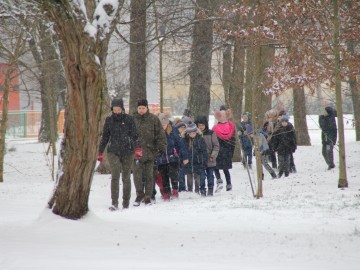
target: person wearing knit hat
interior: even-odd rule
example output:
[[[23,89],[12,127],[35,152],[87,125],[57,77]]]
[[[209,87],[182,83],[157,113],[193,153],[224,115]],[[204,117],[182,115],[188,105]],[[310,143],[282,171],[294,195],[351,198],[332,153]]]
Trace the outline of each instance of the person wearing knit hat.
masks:
[[[195,123],[191,122],[190,121],[186,128],[186,133],[189,134],[193,132],[198,133],[198,129]]]
[[[186,134],[184,139],[184,143],[187,147],[187,150],[189,154],[189,161],[184,167],[184,172],[187,177],[187,185],[188,191],[193,192],[194,181],[195,183],[195,192],[199,194],[200,188],[200,183],[204,181],[205,173],[204,173],[207,163],[208,157],[206,144],[202,136],[199,134],[198,129],[195,123],[190,122],[186,129]]]
[[[273,147],[274,151],[276,151],[278,155],[279,171],[278,177],[281,178],[284,173],[287,178],[290,172],[290,164],[292,153],[294,153],[296,149],[296,138],[295,131],[292,124],[288,120],[288,116],[282,115],[278,126],[274,132],[272,137],[273,143]]]
[[[246,132],[247,126],[251,128],[252,126],[251,118],[251,114],[248,112],[243,112],[242,115],[242,121],[241,121],[239,126],[238,127],[239,133],[238,131],[242,152],[243,150],[243,158],[242,163],[245,168],[247,166],[250,170],[252,167],[252,159],[253,155],[252,152],[253,146],[253,142],[249,136],[247,136]]]
[[[158,116],[161,122],[166,135],[167,143],[167,148],[165,152],[157,157],[156,162],[160,174],[162,179],[162,184],[163,188],[162,197],[164,201],[170,201],[170,197],[174,198],[178,198],[179,186],[179,165],[186,165],[188,162],[188,152],[183,140],[179,137],[178,130],[171,125],[169,120],[165,113],[160,113]]]
[[[166,151],[167,143],[166,136],[162,124],[157,116],[149,112],[147,99],[139,99],[137,102],[137,110],[134,114],[134,121],[139,134],[140,146],[135,149],[135,157],[133,165],[133,176],[137,196],[133,205],[138,207],[143,200],[147,206],[152,204],[151,200],[153,196],[154,181],[153,174],[153,167],[156,157],[160,155]],[[145,180],[145,183],[142,181]]]
[[[258,138],[258,143],[259,151],[261,155],[261,161],[264,168],[269,172],[272,177],[272,179],[276,179],[277,177],[276,173],[275,172],[268,163],[266,155],[269,150],[269,146],[266,137],[265,138],[266,133],[260,129],[254,134],[253,130],[251,126],[252,125],[247,124],[246,126],[246,130],[247,136],[249,136],[253,141],[255,137],[257,140]],[[262,180],[264,180],[264,173],[262,173]]]
[[[204,173],[206,177],[200,177],[200,180],[204,180],[207,179],[207,196],[213,196],[214,188],[214,172],[216,164],[216,159],[220,148],[218,139],[214,131],[209,129],[208,118],[204,115],[205,116],[198,116],[195,122],[197,125],[199,130],[201,131],[207,147],[208,159]],[[206,196],[206,185],[205,181],[200,181],[200,192],[202,196]]]
[[[137,102],[137,107],[142,106],[146,107],[147,109],[148,107],[148,103],[147,99],[138,99]]]
[[[112,211],[118,210],[119,205],[119,187],[120,173],[122,173],[123,190],[123,196],[122,207],[125,209],[129,207],[129,202],[131,195],[131,183],[130,176],[135,148],[138,147],[138,132],[133,117],[125,113],[124,107],[122,99],[114,99],[111,103],[112,114],[106,118],[104,125],[98,152],[98,160],[101,164],[103,160],[103,153],[107,147],[107,157],[110,165],[111,175],[111,195],[112,205],[108,208]]]
[[[185,123],[186,126],[190,124],[189,123],[193,122],[193,119],[189,117],[184,117],[180,120],[184,123]]]
[[[166,114],[164,113],[160,113],[158,117],[163,127],[168,125],[170,122],[170,121]]]
[[[181,120],[183,119],[178,119],[174,122],[174,126],[178,131],[179,137],[181,138],[185,138],[186,132],[186,124]],[[184,170],[183,166],[180,166],[179,173],[179,192],[186,191],[185,177]],[[183,160],[180,160],[180,164],[182,161]]]

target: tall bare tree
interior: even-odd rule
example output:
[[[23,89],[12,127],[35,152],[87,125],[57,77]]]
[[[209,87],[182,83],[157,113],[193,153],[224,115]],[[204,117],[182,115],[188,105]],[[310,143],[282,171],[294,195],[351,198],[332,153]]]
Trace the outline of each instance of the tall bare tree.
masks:
[[[195,116],[200,115],[208,115],[210,107],[210,97],[211,75],[212,45],[213,47],[213,20],[209,19],[213,12],[213,8],[216,6],[216,1],[206,0],[196,0],[196,6],[195,23],[193,29],[192,38],[191,59],[189,75],[190,75],[190,86],[188,100],[188,108],[192,111]]]
[[[130,15],[130,59],[130,104],[129,108],[131,113],[136,112],[136,103],[138,99],[146,98],[146,11],[147,5],[146,1],[140,0],[132,0],[130,10],[131,14]]]
[[[39,7],[54,25],[54,29],[63,46],[63,60],[67,84],[67,100],[66,104],[64,134],[61,144],[58,173],[54,193],[49,203],[49,207],[53,209],[54,213],[70,219],[78,219],[87,213],[89,196],[94,170],[101,126],[102,90],[106,88],[103,70],[105,66],[109,40],[118,20],[123,1],[98,1],[94,0],[84,1],[72,1],[68,0],[56,1],[35,0]]]

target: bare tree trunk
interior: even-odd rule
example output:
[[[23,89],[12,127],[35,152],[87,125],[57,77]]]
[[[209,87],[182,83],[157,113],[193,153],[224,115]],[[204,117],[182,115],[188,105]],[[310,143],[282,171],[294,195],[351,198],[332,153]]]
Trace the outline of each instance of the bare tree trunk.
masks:
[[[225,104],[226,108],[230,108],[230,91],[232,75],[231,72],[232,61],[231,56],[231,45],[227,43],[224,47],[223,56],[223,71],[222,82],[224,90],[225,102]]]
[[[95,38],[85,31],[86,20],[79,10],[73,10],[70,2],[63,5],[55,5],[53,0],[44,2],[39,0],[39,4],[49,18],[54,24],[54,28],[62,43],[64,64],[68,92],[65,113],[64,135],[62,140],[56,186],[48,207],[53,208],[54,213],[70,219],[79,219],[88,212],[88,202],[98,148],[101,123],[102,103],[103,99],[102,91],[106,86],[106,81],[103,76],[103,70],[106,65],[107,50],[110,36],[113,31],[114,23],[112,22],[107,33],[102,32],[100,26]],[[121,3],[116,9],[110,4],[103,8],[108,15],[118,19]],[[93,18],[96,2],[92,1],[85,2],[87,14],[87,18]]]
[[[294,116],[294,120],[295,130],[297,141],[297,145],[305,146],[311,145],[310,137],[308,133],[308,129],[306,119],[306,112],[305,93],[303,88],[294,88],[293,91]]]
[[[356,136],[356,141],[360,141],[360,89],[359,87],[355,76],[353,76],[349,78],[349,86],[352,96],[353,107],[354,113],[354,120]],[[350,42],[352,43],[349,43],[347,47],[348,47],[349,53],[354,54],[355,42]]]
[[[137,107],[137,100],[146,98],[146,45],[145,41],[146,39],[146,11],[147,1],[139,0],[131,0],[130,31],[130,43],[131,41],[130,50],[130,98],[129,111],[131,114],[136,111]]]
[[[231,82],[229,92],[229,108],[231,109],[232,113],[233,122],[237,125],[241,122],[242,107],[242,103],[244,87],[244,80],[245,58],[245,49],[241,46],[242,44],[240,40],[236,39],[234,45],[233,66]],[[241,161],[242,157],[239,139],[236,135],[237,141],[236,139],[235,152],[233,158],[233,162],[237,162]]]
[[[343,188],[348,187],[348,184],[346,170],[346,164],[344,132],[343,114],[342,107],[342,103],[341,82],[340,73],[341,65],[339,43],[339,34],[338,1],[336,0],[332,0],[332,2],[334,13],[333,19],[334,27],[334,52],[335,64],[334,68],[335,80],[336,104],[338,118],[339,156],[339,176],[338,187]]]
[[[253,123],[252,121],[253,129],[253,133],[257,136],[259,126],[258,124],[259,120],[259,114],[261,110],[260,108],[262,105],[258,101],[262,95],[261,82],[262,73],[261,60],[261,47],[258,46],[253,49],[254,63],[254,69],[253,78],[255,82],[254,84],[254,88],[252,92],[252,111]],[[262,172],[263,174],[262,166],[260,150],[258,137],[255,136],[254,142],[256,161],[256,172],[258,185],[256,194],[256,198],[260,198],[263,197],[262,182]]]
[[[254,48],[250,47],[249,46],[246,50],[246,62],[245,89],[245,106],[244,111],[251,112],[252,112],[252,92],[254,88],[255,83],[254,78]]]
[[[189,73],[190,77],[190,86],[188,100],[188,107],[193,113],[195,117],[199,115],[209,115],[210,103],[211,70],[212,51],[213,41],[213,20],[201,20],[194,24],[192,36],[193,39],[192,44],[190,71]],[[197,7],[195,11],[195,19],[200,19],[200,15],[199,12],[201,9],[208,10],[213,4],[211,0],[197,0],[196,3]]]
[[[1,118],[0,151],[0,182],[4,182],[4,172],[3,168],[5,152],[6,151],[5,146],[5,142],[6,132],[8,117],[8,107],[10,88],[11,81],[15,71],[16,71],[15,63],[14,62],[12,58],[8,63],[8,64],[5,75],[4,87],[2,101],[2,109]]]

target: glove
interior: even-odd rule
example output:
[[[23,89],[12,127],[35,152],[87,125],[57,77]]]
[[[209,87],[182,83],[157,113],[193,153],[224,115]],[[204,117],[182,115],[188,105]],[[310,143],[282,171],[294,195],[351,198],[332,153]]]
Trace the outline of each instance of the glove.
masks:
[[[137,147],[136,149],[135,147],[135,159],[141,159],[143,154],[142,148],[141,147]]]
[[[103,154],[100,152],[98,152],[97,160],[101,163],[103,162]]]

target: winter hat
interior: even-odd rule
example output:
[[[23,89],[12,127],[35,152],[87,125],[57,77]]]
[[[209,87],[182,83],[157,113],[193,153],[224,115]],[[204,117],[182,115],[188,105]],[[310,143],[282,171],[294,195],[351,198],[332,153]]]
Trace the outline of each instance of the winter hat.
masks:
[[[184,116],[192,118],[191,117],[193,116],[191,111],[189,109],[185,109],[183,115]]]
[[[284,110],[280,110],[279,112],[279,116],[285,115],[286,113],[286,111]]]
[[[111,103],[111,110],[113,110],[113,107],[119,107],[123,110],[121,111],[125,111],[123,101],[122,99],[113,99]]]
[[[170,121],[169,120],[169,119],[165,113],[160,113],[158,117],[162,125],[168,125]]]
[[[205,125],[205,129],[209,129],[208,121],[206,116],[198,116],[195,121],[196,126],[197,125],[199,124],[203,124]]]
[[[198,129],[195,123],[191,122],[190,122],[186,129],[186,133],[189,134],[193,132],[197,132],[198,130]]]
[[[190,125],[188,124],[194,121],[189,117],[184,117],[180,120],[186,125]]]
[[[288,122],[289,120],[289,116],[287,114],[283,114],[282,116],[281,114],[280,122]]]
[[[176,124],[174,124],[176,128],[186,127],[186,125],[182,120],[178,119],[175,123]]]
[[[265,114],[265,118],[267,119],[271,118],[275,118],[277,119],[279,114],[277,110],[275,109],[270,109],[272,110],[268,110]]]
[[[227,110],[225,105],[221,105],[220,107],[220,111],[226,111]]]
[[[244,115],[248,116],[249,119],[251,117],[251,113],[249,112],[244,112],[243,111],[242,116],[246,116]]]
[[[144,106],[148,108],[148,101],[145,99],[138,99],[137,102],[137,107],[142,106]]]
[[[246,134],[252,134],[253,132],[252,126],[249,124],[247,124],[245,125],[246,129]]]

